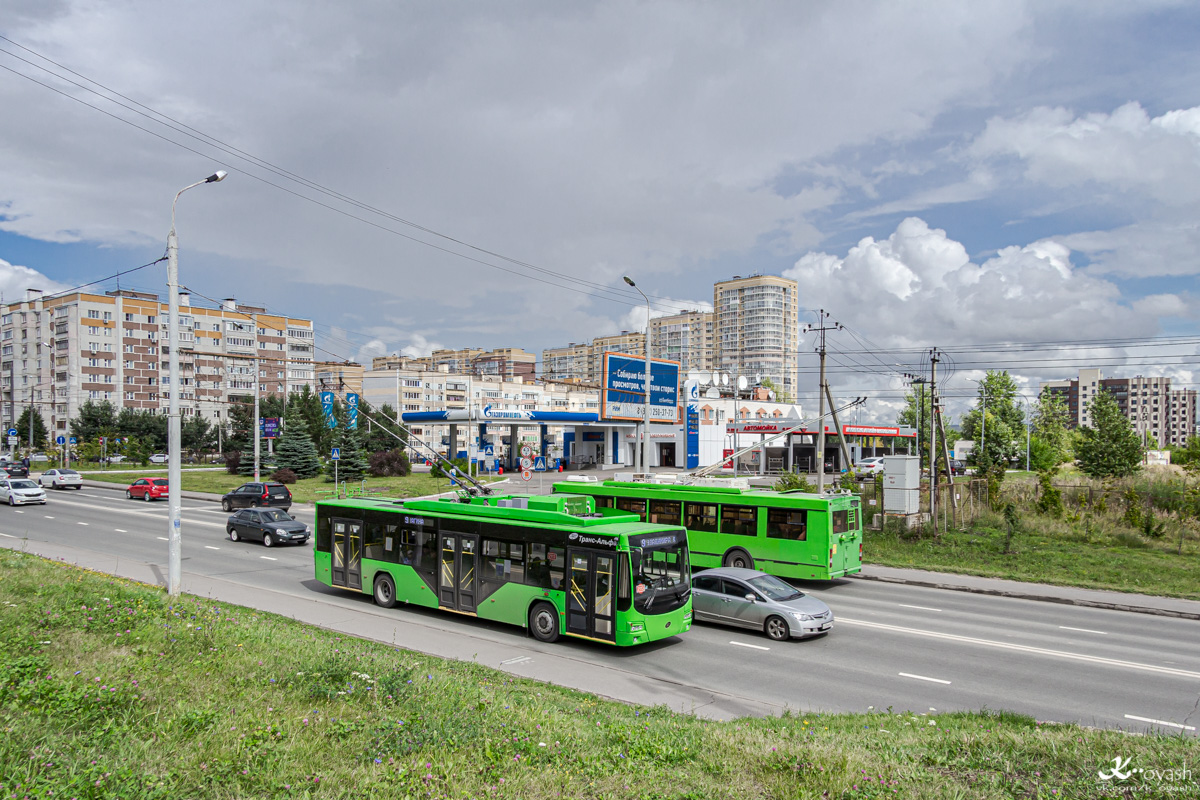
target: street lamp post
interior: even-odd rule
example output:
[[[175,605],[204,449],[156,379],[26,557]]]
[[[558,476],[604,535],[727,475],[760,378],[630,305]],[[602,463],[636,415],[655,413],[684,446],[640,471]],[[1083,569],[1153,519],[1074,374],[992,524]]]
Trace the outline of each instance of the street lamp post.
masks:
[[[220,170],[209,177],[181,189],[176,195],[172,204],[172,219],[167,245],[168,267],[169,380],[170,388],[168,418],[168,565],[167,587],[169,595],[176,596],[181,592],[181,428],[179,399],[180,393],[179,344],[179,303],[178,248],[175,224],[175,208],[180,195],[189,189],[202,184],[218,182],[224,179],[228,173]]]
[[[650,336],[650,320],[651,308],[649,299],[630,277],[624,275],[624,281],[639,292],[646,301],[647,313],[647,323],[645,337],[645,391],[644,426],[642,448],[642,472],[649,472],[650,466],[650,425],[651,377]]]

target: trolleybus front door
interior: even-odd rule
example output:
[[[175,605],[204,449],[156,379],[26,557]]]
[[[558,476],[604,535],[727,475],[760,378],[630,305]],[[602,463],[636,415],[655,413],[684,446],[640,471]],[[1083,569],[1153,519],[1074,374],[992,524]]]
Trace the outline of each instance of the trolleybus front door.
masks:
[[[357,520],[334,518],[332,522],[332,544],[331,579],[334,586],[361,590],[361,566],[362,522]]]
[[[440,538],[441,544],[441,560],[439,576],[439,605],[444,608],[471,613],[476,612],[477,584],[477,572],[478,535],[451,533],[442,533]]]
[[[568,553],[568,562],[570,566],[569,593],[567,600],[567,629],[570,633],[613,641],[615,635],[614,616],[614,596],[616,584],[616,567],[618,559],[615,553],[570,549]]]

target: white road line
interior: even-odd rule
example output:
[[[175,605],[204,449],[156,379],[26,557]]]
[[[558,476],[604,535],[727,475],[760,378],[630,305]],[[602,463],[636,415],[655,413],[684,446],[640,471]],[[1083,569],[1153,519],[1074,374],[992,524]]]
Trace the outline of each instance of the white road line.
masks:
[[[276,561],[277,559],[278,558],[264,556],[260,556],[261,559]]]
[[[904,604],[897,604],[901,607],[913,609],[939,612],[943,611],[940,609],[920,606]]]
[[[521,656],[499,662],[502,665],[521,663],[527,663],[532,661],[532,658],[528,656]]]
[[[138,516],[150,518],[160,522],[165,521],[166,515],[153,512],[143,511],[128,509],[123,509],[122,514],[128,516]],[[183,520],[184,525],[201,525],[213,527],[224,528],[225,524],[221,522],[210,521],[201,519],[192,518]],[[70,501],[60,500],[56,502],[63,505],[74,506],[90,510],[96,510],[94,505]]]
[[[898,673],[900,676],[925,681],[948,685],[950,685],[951,681],[902,672]]]
[[[1059,626],[1058,625],[1059,629],[1066,630],[1096,634],[1101,635],[1107,635],[1107,632],[1088,629],[1077,628],[1073,627],[1065,626]]]
[[[77,525],[88,526],[89,524],[90,523],[84,522],[77,522]]]
[[[163,537],[159,536],[158,539],[164,541],[169,541],[167,537]]]
[[[207,549],[218,550],[221,548],[214,546],[210,546],[206,545],[205,548]]]
[[[23,511],[14,509],[14,513],[22,514],[26,512]]]
[[[765,651],[769,651],[771,649],[769,647],[734,641],[728,642],[732,645],[749,648]]]
[[[114,529],[115,532],[119,532],[124,533],[128,532],[127,530],[123,529]]]
[[[1071,660],[1081,661],[1195,679],[1200,679],[1200,672],[1159,666],[1089,655],[1053,650],[1025,645],[995,641],[977,638],[860,620],[843,618],[839,621],[843,625],[856,625],[871,628],[891,631],[903,634],[914,635],[1029,653]]]
[[[47,519],[55,519],[55,517],[50,515],[45,515],[43,516]]]
[[[1127,719],[1145,722],[1165,726],[1171,727],[1188,731],[1195,731],[1196,727],[1173,722],[1160,720],[1127,714],[1123,715]]]
[[[6,538],[19,538],[17,537],[12,535],[1,533],[0,532],[0,536],[2,536]]]

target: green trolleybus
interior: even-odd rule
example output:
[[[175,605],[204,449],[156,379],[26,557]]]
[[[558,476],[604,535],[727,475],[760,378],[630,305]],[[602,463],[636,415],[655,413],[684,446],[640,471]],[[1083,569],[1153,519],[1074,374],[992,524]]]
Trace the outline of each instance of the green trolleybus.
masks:
[[[539,640],[553,643],[561,634],[619,645],[637,645],[686,632],[691,626],[690,568],[686,532],[678,525],[646,524],[634,514],[598,507],[591,497],[559,494],[548,496],[507,495],[435,500],[393,500],[374,498],[323,500],[316,503],[315,577],[326,585],[372,594],[376,603],[385,609],[404,602],[524,626]]]
[[[820,494],[754,489],[715,477],[696,484],[664,484],[644,482],[560,482],[553,485],[553,491],[593,496],[599,507],[635,513],[642,519],[655,524],[682,525],[687,529],[691,561],[695,567],[733,566],[751,568],[788,578],[829,580],[861,571],[863,535],[859,497],[847,492]]]

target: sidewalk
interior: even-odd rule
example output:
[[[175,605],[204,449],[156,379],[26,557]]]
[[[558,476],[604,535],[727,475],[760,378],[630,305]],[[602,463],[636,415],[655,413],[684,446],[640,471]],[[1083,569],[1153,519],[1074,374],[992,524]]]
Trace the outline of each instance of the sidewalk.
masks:
[[[941,589],[1123,611],[1200,620],[1200,601],[1008,580],[869,564],[864,564],[863,569],[853,579],[905,584]]]

